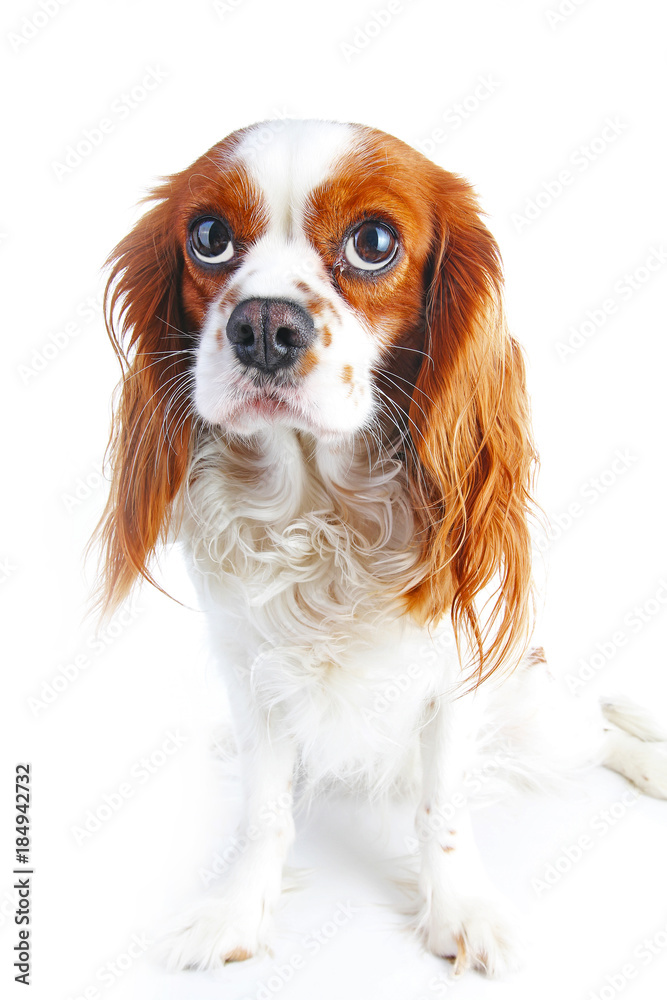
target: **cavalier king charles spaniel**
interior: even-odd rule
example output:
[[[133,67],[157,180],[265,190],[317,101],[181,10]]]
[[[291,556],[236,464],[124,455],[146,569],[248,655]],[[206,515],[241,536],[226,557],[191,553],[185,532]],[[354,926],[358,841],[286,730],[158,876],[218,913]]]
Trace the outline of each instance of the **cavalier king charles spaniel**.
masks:
[[[428,949],[465,967],[497,974],[516,965],[515,919],[486,876],[468,818],[473,774],[492,774],[541,788],[580,762],[604,762],[655,795],[667,795],[664,735],[630,704],[607,704],[580,733],[555,712],[542,650],[528,647],[531,628],[531,480],[535,462],[522,353],[503,320],[501,258],[469,184],[390,135],[359,124],[293,120],[254,125],[235,132],[154,190],[153,206],[113,251],[107,298],[108,330],[124,368],[111,441],[112,486],[99,532],[105,560],[103,608],[112,613],[140,577],[152,582],[152,555],[167,538],[181,539],[228,688],[245,791],[245,824],[254,833],[221,887],[185,919],[173,942],[173,965],[201,969],[265,952],[294,828],[291,806],[293,781],[305,789],[334,779],[373,795],[400,790],[413,793],[420,853],[418,929]]]

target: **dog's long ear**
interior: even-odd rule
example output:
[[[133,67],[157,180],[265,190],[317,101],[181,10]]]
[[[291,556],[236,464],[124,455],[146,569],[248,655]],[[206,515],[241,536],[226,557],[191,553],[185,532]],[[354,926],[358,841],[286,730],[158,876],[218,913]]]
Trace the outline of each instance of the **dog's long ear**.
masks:
[[[111,487],[106,509],[96,533],[105,560],[100,604],[103,612],[112,612],[128,594],[139,576],[153,582],[149,568],[150,557],[157,543],[165,538],[174,500],[187,470],[192,426],[188,395],[192,343],[184,332],[179,295],[183,260],[176,242],[169,197],[173,180],[168,177],[149,199],[157,202],[113,251],[107,263],[112,267],[105,295],[105,312],[108,332],[124,372],[116,397],[108,456],[111,469]]]
[[[497,244],[481,221],[474,192],[462,178],[438,170],[436,234],[426,280],[426,357],[419,372],[410,412],[414,450],[418,458],[412,470],[413,504],[422,524],[424,579],[410,594],[411,610],[424,621],[435,622],[449,607],[457,638],[474,651],[474,669],[470,678],[477,685],[518,651],[528,636],[531,607],[531,546],[527,521],[532,474],[536,457],[532,443],[524,364],[519,346],[507,331],[502,308],[502,270]],[[485,599],[485,612],[478,607],[480,599]]]

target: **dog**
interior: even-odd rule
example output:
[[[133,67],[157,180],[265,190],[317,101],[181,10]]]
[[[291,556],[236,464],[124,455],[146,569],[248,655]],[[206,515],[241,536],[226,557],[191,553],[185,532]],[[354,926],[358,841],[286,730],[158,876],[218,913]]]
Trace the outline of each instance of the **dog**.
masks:
[[[256,124],[235,132],[153,190],[153,205],[111,255],[105,310],[111,339],[124,368],[110,445],[111,490],[99,532],[104,564],[102,608],[112,614],[141,578],[153,583],[152,556],[167,537],[180,539],[228,686],[246,795],[245,822],[256,834],[220,889],[188,916],[173,942],[173,966],[205,968],[254,956],[267,949],[287,852],[293,839],[292,790],[334,780],[376,796],[401,791],[414,795],[421,853],[417,928],[429,950],[465,968],[499,974],[516,966],[518,949],[513,916],[484,871],[470,824],[466,778],[487,759],[501,760],[506,779],[542,789],[585,762],[606,763],[653,795],[667,797],[666,735],[631,704],[607,704],[579,730],[553,713],[543,650],[529,646],[533,621],[530,523],[536,458],[522,351],[507,329],[503,311],[501,259],[470,185],[392,136],[367,126],[313,120]]]

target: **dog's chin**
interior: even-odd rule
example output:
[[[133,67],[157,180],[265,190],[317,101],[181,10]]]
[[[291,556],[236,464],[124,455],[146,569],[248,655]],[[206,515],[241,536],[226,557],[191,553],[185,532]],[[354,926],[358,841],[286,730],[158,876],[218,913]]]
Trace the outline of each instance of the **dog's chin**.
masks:
[[[318,443],[335,446],[350,440],[361,428],[355,426],[345,427],[332,425],[323,419],[323,415],[315,410],[274,396],[266,395],[249,400],[225,411],[209,414],[201,414],[208,423],[217,427],[224,433],[232,437],[245,438],[252,438],[281,429],[301,432],[310,436]]]

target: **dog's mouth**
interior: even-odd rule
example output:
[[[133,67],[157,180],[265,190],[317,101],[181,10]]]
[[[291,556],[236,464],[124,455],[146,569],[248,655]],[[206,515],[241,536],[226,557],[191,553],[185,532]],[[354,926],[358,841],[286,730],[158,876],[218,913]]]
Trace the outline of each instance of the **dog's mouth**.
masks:
[[[295,407],[293,402],[291,403],[285,399],[270,393],[262,393],[247,399],[245,406],[248,412],[267,417],[271,417],[285,415],[294,412]]]
[[[307,409],[296,386],[292,383],[285,380],[281,384],[274,380],[270,380],[260,376],[253,379],[250,385],[245,385],[239,392],[237,396],[237,411],[244,414],[261,417],[269,420],[299,416],[302,420],[308,418]]]

